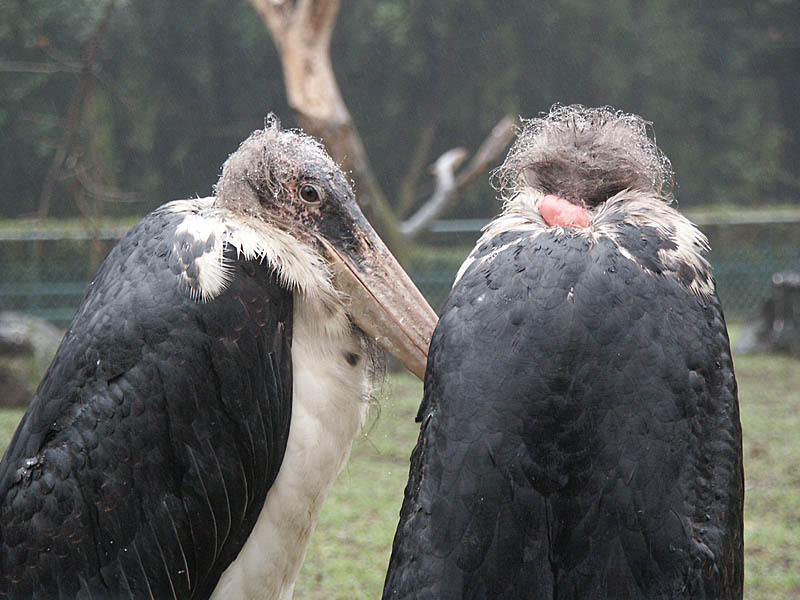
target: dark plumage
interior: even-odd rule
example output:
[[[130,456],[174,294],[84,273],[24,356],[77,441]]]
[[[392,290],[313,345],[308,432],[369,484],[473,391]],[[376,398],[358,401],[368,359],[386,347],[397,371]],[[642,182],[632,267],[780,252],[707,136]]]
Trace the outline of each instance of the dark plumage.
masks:
[[[434,314],[363,218],[345,176],[318,143],[299,132],[283,131],[275,122],[248,138],[227,161],[214,197],[171,202],[148,215],[122,239],[102,264],[0,464],[0,598],[208,598],[286,597],[291,591],[324,498],[347,458],[370,399],[376,338],[414,372],[421,373]]]
[[[208,597],[222,570],[239,551],[256,518],[283,459],[291,413],[292,381],[291,345],[292,295],[280,286],[270,265],[239,259],[232,247],[225,254],[235,272],[228,288],[213,303],[196,303],[176,285],[177,256],[169,253],[162,240],[172,238],[180,218],[161,209],[133,229],[107,257],[9,447],[0,469],[2,507],[3,575],[0,590],[18,598],[62,596]]]
[[[498,177],[507,203],[503,214],[490,224],[461,270],[432,339],[419,418],[421,425],[385,585],[384,598],[476,598],[597,599],[741,598],[743,577],[742,534],[743,483],[741,437],[735,379],[723,315],[706,259],[707,247],[703,235],[669,206],[662,185],[670,179],[668,164],[647,136],[643,120],[604,109],[565,107],[527,124]],[[549,226],[538,210],[548,193],[586,208],[591,223],[585,227]],[[621,154],[621,164],[613,165],[612,153]]]

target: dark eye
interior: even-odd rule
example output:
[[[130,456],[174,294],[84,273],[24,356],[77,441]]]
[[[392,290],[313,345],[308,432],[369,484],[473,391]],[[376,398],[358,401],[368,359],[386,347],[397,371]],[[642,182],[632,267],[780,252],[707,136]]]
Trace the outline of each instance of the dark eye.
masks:
[[[299,193],[300,197],[305,203],[315,205],[321,202],[322,195],[319,189],[315,186],[309,184],[305,184],[301,186]]]

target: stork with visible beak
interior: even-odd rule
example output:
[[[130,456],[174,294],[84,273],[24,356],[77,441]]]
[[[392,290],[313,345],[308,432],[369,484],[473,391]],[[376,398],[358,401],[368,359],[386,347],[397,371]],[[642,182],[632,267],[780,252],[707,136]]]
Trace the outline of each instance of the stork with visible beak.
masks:
[[[365,220],[344,175],[317,141],[273,123],[252,134],[226,162],[213,197],[171,202],[150,213],[121,240],[100,267],[0,465],[0,596],[14,598],[207,598],[289,598],[327,492],[349,456],[351,445],[366,416],[373,381],[380,373],[377,347],[382,346],[420,377],[436,315]]]

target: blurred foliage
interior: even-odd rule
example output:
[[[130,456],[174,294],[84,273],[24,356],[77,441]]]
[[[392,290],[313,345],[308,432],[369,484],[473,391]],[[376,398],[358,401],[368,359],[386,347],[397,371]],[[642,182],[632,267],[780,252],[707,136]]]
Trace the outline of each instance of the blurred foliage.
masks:
[[[519,0],[352,0],[343,3],[332,45],[333,62],[345,99],[365,142],[375,171],[390,198],[396,199],[407,182],[413,156],[428,164],[440,153],[459,144],[474,150],[503,113],[536,116],[555,102],[613,106],[653,120],[660,144],[674,164],[682,207],[725,201],[755,205],[768,201],[797,202],[800,155],[800,121],[794,117],[800,88],[800,4],[792,0],[716,3],[669,0],[569,0],[548,4]],[[171,198],[208,194],[228,153],[273,110],[291,126],[277,53],[263,23],[245,0],[137,0],[117,0],[97,63],[92,66],[94,84],[82,114],[79,135],[57,185],[53,214],[73,217],[84,197],[91,197],[92,212],[110,215],[140,214]],[[5,0],[0,9],[0,169],[5,186],[0,202],[0,216],[14,216],[35,211],[78,84],[77,68],[106,3],[86,0]],[[492,215],[498,208],[486,182],[465,197],[455,216]],[[70,173],[78,162],[100,187],[139,194],[140,202],[120,203],[89,192]],[[26,72],[17,67],[21,61],[58,67],[59,73]]]

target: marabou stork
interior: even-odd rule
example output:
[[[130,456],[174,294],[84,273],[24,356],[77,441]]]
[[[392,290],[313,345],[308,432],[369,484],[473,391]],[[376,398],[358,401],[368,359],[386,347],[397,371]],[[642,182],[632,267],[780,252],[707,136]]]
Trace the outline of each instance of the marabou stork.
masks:
[[[348,181],[318,142],[273,122],[252,134],[226,162],[213,197],[169,202],[143,219],[119,243],[101,265],[0,465],[0,598],[289,598],[324,498],[346,459],[365,416],[376,371],[376,341],[421,377],[435,315],[361,214]]]
[[[737,391],[726,328],[707,257],[707,239],[669,204],[670,167],[641,118],[604,108],[556,107],[544,118],[528,121],[496,177],[505,203],[503,213],[490,223],[460,271],[432,338],[419,417],[421,425],[385,585],[384,598],[666,599],[684,598],[741,599],[743,575],[743,475]]]

